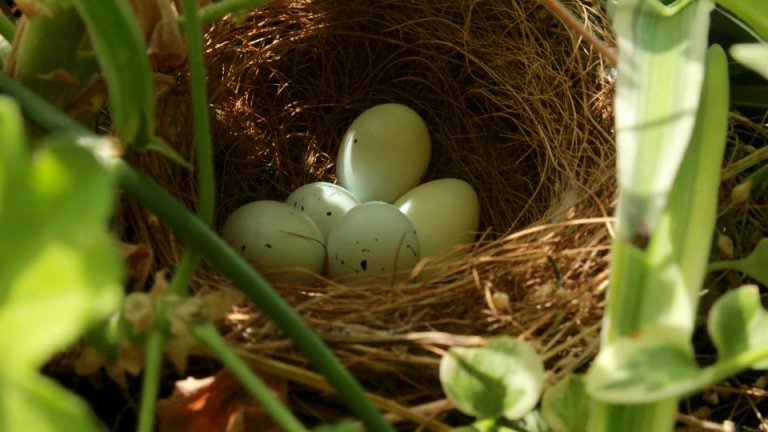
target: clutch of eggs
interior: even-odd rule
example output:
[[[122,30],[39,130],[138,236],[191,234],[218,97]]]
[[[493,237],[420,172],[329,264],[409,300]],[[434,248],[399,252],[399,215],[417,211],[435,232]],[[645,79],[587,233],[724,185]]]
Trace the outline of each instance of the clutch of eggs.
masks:
[[[474,241],[479,221],[479,200],[473,188],[466,182],[454,178],[436,180],[419,185],[429,162],[431,144],[425,121],[405,104],[382,104],[368,109],[353,121],[343,138],[337,160],[338,185],[325,182],[310,183],[297,188],[284,202],[256,201],[238,208],[226,220],[221,230],[222,237],[260,272],[277,282],[303,283],[309,281],[307,272],[324,273],[341,282],[375,278],[391,281],[404,279],[422,256],[444,256],[458,245]]]

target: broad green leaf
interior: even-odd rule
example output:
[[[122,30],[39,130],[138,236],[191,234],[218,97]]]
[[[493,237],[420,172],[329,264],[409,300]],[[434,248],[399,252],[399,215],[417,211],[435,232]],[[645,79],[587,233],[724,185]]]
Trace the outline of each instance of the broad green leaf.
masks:
[[[64,389],[54,382],[38,374],[5,374],[0,371],[0,430],[9,431],[59,432],[66,430],[82,432],[101,431],[106,430],[96,419],[88,407],[80,398]]]
[[[618,39],[619,59],[615,103],[615,117],[618,167],[619,199],[617,211],[617,234],[627,241],[639,242],[653,231],[667,202],[668,196],[692,133],[703,80],[710,12],[714,6],[710,0],[679,1],[670,6],[665,6],[657,0],[624,0],[615,4],[614,27]]]
[[[768,3],[764,0],[715,0],[717,4],[724,7],[734,14],[738,18],[753,29],[763,39],[768,39]]]
[[[485,347],[454,347],[443,357],[440,366],[440,381],[449,400],[462,412],[481,418],[495,418],[503,416],[510,419],[519,419],[531,411],[536,404],[542,391],[544,372],[543,364],[534,349],[526,342],[507,337],[490,339]]]
[[[51,142],[32,159],[19,153],[21,142],[3,139],[0,166],[0,261],[0,327],[0,370],[33,370],[41,366],[48,358],[73,341],[98,319],[105,317],[117,309],[122,292],[120,261],[106,225],[111,212],[113,187],[111,179],[90,153],[71,144]],[[1,125],[13,124],[13,116],[2,115]],[[1,112],[7,115],[9,101],[4,98]]]
[[[756,286],[744,286],[736,290],[728,292],[715,302],[709,315],[708,330],[713,341],[718,350],[718,363],[723,362],[743,354],[748,351],[768,348],[768,314],[762,306],[759,291]],[[750,366],[757,369],[768,369],[768,359]]]
[[[707,71],[694,130],[669,195],[669,203],[660,216],[657,227],[644,251],[618,238],[614,242],[611,289],[608,301],[603,334],[607,342],[650,324],[679,328],[683,339],[690,336],[693,329],[699,294],[702,285],[714,230],[720,173],[728,125],[728,87],[727,60],[721,47],[712,47],[707,58]]]
[[[637,404],[660,401],[675,397],[679,397],[701,388],[708,382],[708,376],[698,367],[687,344],[681,341],[675,330],[663,327],[648,327],[631,336],[621,338],[602,349],[595,359],[586,376],[587,391],[591,397],[599,401],[621,404]]]
[[[99,60],[104,78],[107,84],[112,118],[117,134],[124,142],[138,145],[142,147],[147,146],[154,132],[155,112],[153,83],[150,65],[142,35],[134,16],[126,0],[71,0],[84,22]]]
[[[750,43],[748,44],[735,44],[730,49],[730,54],[739,62],[763,76],[764,78],[768,79],[768,43]],[[764,4],[768,5],[768,1]]]
[[[696,312],[709,258],[715,227],[721,166],[727,137],[729,104],[727,56],[720,46],[713,46],[708,52],[706,74],[702,89],[701,102],[692,136],[669,196],[669,200],[647,249],[649,272],[643,292],[642,322],[681,328],[690,336],[694,329]]]
[[[586,391],[586,387],[582,376],[570,374],[545,390],[541,403],[541,412],[542,416],[553,432],[586,432],[590,402],[590,398]]]

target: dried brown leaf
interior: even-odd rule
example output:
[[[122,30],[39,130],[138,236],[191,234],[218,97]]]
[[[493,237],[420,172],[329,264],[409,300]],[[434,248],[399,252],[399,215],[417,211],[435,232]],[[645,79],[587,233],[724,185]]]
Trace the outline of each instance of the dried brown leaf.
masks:
[[[176,383],[173,395],[166,399],[158,401],[159,432],[276,432],[280,430],[262,407],[250,397],[237,380],[225,369],[215,375],[200,379],[190,377]],[[262,378],[284,404],[287,399],[287,383],[283,380],[275,377],[262,376]]]

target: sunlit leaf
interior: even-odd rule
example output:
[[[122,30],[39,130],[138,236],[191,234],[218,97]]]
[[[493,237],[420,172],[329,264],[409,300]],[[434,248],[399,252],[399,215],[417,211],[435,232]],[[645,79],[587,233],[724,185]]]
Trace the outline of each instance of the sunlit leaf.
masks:
[[[768,79],[768,43],[751,43],[747,44],[739,44],[733,45],[730,49],[730,54],[739,62],[760,74],[765,78]]]
[[[708,376],[699,368],[694,359],[688,344],[675,334],[676,330],[663,327],[648,327],[631,336],[621,338],[602,349],[594,361],[586,376],[587,391],[592,398],[600,401],[621,404],[638,404],[659,401],[688,394],[700,388],[707,383]]]
[[[5,374],[0,371],[0,430],[9,431],[58,432],[66,430],[85,432],[105,431],[85,403],[75,395],[67,391],[54,382],[38,374]]]
[[[768,3],[764,0],[715,0],[717,4],[724,7],[732,13],[739,19],[749,26],[752,30],[759,34],[764,39],[768,39]]]
[[[718,350],[718,362],[723,362],[752,350],[768,348],[768,314],[762,306],[759,291],[756,286],[744,286],[722,296],[713,306],[709,316],[708,330],[713,341]],[[757,369],[768,369],[768,359],[750,366]]]
[[[589,396],[586,391],[586,387],[582,376],[573,374],[567,376],[545,390],[541,403],[541,412],[542,416],[553,432],[586,432],[590,401]]]
[[[619,60],[615,102],[616,110],[615,120],[620,193],[617,211],[617,230],[619,235],[630,241],[652,232],[666,204],[668,195],[691,136],[703,81],[709,14],[714,6],[710,0],[678,2],[668,7],[655,0],[627,0],[616,3],[613,24],[618,38]]]
[[[489,340],[485,347],[454,347],[443,357],[440,366],[440,380],[447,397],[462,412],[481,418],[495,418],[503,416],[510,419],[518,419],[530,412],[536,404],[542,391],[544,372],[543,365],[535,350],[526,342],[507,337]]]

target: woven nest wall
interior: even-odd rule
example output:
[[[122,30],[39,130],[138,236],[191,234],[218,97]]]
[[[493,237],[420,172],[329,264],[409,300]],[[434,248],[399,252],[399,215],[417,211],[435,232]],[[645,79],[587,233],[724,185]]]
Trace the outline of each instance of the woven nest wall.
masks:
[[[468,181],[480,193],[482,234],[462,258],[435,268],[422,262],[411,279],[395,285],[344,286],[319,277],[311,286],[276,286],[370,390],[411,405],[443,397],[436,376],[440,352],[449,345],[472,340],[460,336],[516,335],[534,341],[555,376],[581,367],[595,353],[607,263],[614,184],[614,162],[610,120],[611,78],[602,59],[535,0],[436,1],[432,0],[278,0],[241,18],[223,20],[207,29],[205,39],[217,175],[217,228],[236,207],[259,198],[282,200],[299,185],[314,181],[334,181],[336,152],[346,128],[359,113],[376,103],[399,102],[414,108],[426,121],[432,138],[433,154],[425,180],[452,176]],[[231,340],[254,352],[301,366],[306,362],[256,308],[242,300],[222,323]],[[154,270],[174,270],[183,251],[183,242],[136,203],[124,201],[121,230],[126,241],[149,244],[155,253]],[[184,156],[193,160],[191,116],[185,71],[161,101],[159,133]],[[192,173],[161,156],[143,153],[134,162],[193,209],[197,187]],[[597,35],[610,43],[609,24],[592,0],[566,2]],[[228,281],[207,265],[202,265],[192,284],[199,293],[232,288]]]

